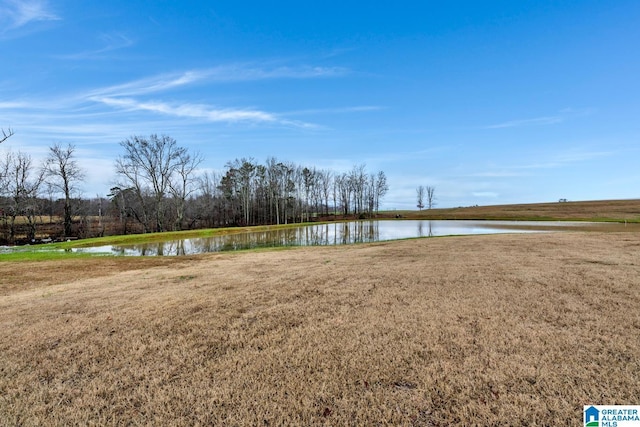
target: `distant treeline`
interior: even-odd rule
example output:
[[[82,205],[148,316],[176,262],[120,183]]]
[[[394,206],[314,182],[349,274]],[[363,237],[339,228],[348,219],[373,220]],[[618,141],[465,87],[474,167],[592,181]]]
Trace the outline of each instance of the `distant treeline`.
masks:
[[[300,165],[270,157],[262,164],[251,158],[236,159],[227,163],[221,172],[204,172],[202,156],[179,146],[172,137],[152,135],[148,137],[135,136],[120,143],[124,151],[115,161],[116,181],[107,196],[88,199],[78,190],[84,176],[83,168],[75,158],[75,147],[51,146],[51,153],[44,165],[35,165],[29,155],[7,151],[0,161],[0,242],[11,243],[36,240],[41,237],[89,237],[101,235],[190,229],[210,227],[279,224],[310,221],[327,215],[370,217],[376,214],[389,186],[384,172],[369,173],[364,165],[356,165],[348,172],[340,173],[325,169]]]

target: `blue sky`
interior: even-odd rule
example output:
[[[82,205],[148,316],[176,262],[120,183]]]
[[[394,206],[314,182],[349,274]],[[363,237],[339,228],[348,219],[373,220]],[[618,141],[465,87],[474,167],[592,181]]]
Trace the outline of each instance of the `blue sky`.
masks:
[[[143,1],[0,0],[0,128],[12,128],[16,134],[0,146],[0,150],[21,150],[41,159],[53,143],[74,144],[88,175],[83,190],[87,196],[106,195],[114,178],[113,161],[121,153],[119,142],[132,135],[169,134],[182,145],[205,155],[204,168],[220,170],[234,158],[251,157],[262,163],[268,156],[341,172],[364,162],[370,172],[384,170],[391,186],[383,206],[393,209],[415,208],[417,185],[435,185],[438,207],[573,200],[632,198],[640,197],[640,53],[640,1],[420,1],[386,2]]]

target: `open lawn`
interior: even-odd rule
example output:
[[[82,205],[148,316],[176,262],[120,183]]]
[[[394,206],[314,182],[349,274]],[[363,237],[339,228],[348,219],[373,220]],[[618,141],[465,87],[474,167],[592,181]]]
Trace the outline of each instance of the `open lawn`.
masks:
[[[7,425],[140,425],[581,425],[584,404],[639,404],[640,383],[640,233],[568,233],[455,237],[410,240],[365,245],[214,254],[184,258],[84,258],[0,264],[0,424]]]
[[[629,200],[606,200],[525,204],[463,207],[414,211],[385,212],[386,215],[400,214],[408,218],[445,219],[488,219],[541,220],[571,220],[633,222],[640,222],[640,200],[636,199]]]

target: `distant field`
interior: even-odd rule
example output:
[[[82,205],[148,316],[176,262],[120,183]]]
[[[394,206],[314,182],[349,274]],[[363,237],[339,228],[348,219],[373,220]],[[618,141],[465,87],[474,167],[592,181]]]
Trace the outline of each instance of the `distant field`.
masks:
[[[13,425],[410,425],[423,426],[476,425],[581,425],[583,404],[637,404],[640,393],[640,233],[571,233],[475,236],[422,239],[342,247],[316,247],[165,258],[93,258],[0,264],[0,424]]]
[[[640,222],[640,199],[632,200],[617,200],[545,203],[529,204],[484,206],[438,209],[416,211],[390,211],[384,213],[387,215],[401,214],[406,217],[413,218],[448,219],[495,219],[566,220],[609,221],[617,221]]]

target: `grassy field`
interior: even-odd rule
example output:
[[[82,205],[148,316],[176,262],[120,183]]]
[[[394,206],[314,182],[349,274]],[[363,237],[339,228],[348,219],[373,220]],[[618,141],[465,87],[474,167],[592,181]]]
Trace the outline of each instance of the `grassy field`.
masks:
[[[387,212],[387,215],[400,214],[408,218],[445,219],[485,219],[528,220],[572,220],[593,221],[640,222],[640,199],[627,200],[581,201],[575,202],[523,204],[513,205],[478,206],[416,211],[407,211]]]
[[[140,425],[582,425],[582,404],[637,404],[640,393],[640,232],[527,234],[420,239],[355,246],[302,248],[166,258],[129,258],[101,257],[0,264],[0,425]]]

